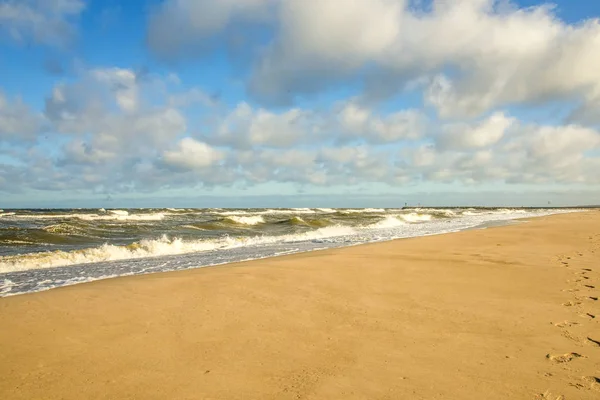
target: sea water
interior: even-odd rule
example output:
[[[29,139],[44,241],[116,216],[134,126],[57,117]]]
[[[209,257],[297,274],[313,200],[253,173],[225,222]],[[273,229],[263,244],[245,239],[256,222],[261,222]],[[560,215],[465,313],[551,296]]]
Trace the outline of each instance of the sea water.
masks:
[[[469,208],[439,209],[383,209],[377,208],[355,209],[306,208],[270,209],[167,209],[5,210],[0,213],[0,296],[20,294],[113,277],[194,268],[303,252],[411,237],[447,233],[490,224],[506,223],[515,219],[540,216],[575,210],[545,209]]]

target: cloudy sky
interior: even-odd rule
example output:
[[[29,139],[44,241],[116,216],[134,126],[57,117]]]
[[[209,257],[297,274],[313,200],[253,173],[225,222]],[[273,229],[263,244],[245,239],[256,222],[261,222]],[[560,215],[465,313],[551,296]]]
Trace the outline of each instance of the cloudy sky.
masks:
[[[0,0],[0,208],[16,207],[231,206],[400,206],[410,204],[548,205],[600,204],[600,2],[588,0],[558,0],[552,4],[536,0],[133,0]]]

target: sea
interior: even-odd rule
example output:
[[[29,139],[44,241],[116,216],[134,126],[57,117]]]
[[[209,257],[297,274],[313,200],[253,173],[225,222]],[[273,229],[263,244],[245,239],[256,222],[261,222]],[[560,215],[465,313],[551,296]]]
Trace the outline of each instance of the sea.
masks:
[[[404,238],[439,234],[511,223],[518,219],[575,211],[571,209],[463,208],[416,208],[390,209],[374,208],[352,209],[316,208],[255,209],[173,209],[102,209],[36,209],[0,210],[0,297],[39,291],[113,277],[189,269],[264,258],[287,254],[320,250]]]

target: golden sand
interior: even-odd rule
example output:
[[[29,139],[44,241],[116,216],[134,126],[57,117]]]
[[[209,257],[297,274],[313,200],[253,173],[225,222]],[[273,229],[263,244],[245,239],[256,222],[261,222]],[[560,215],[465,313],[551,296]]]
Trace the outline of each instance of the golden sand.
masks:
[[[537,218],[517,225],[323,251],[195,270],[112,279],[36,293],[0,299],[0,399],[478,399],[600,399],[600,259],[600,211]]]

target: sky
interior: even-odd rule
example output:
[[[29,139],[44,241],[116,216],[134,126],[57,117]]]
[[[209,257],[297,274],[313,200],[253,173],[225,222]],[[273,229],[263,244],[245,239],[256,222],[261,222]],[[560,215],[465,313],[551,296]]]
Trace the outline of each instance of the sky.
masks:
[[[394,207],[409,205],[555,206],[600,204],[600,1],[560,0],[551,3],[533,0],[86,0],[0,0],[0,208],[35,207]]]

